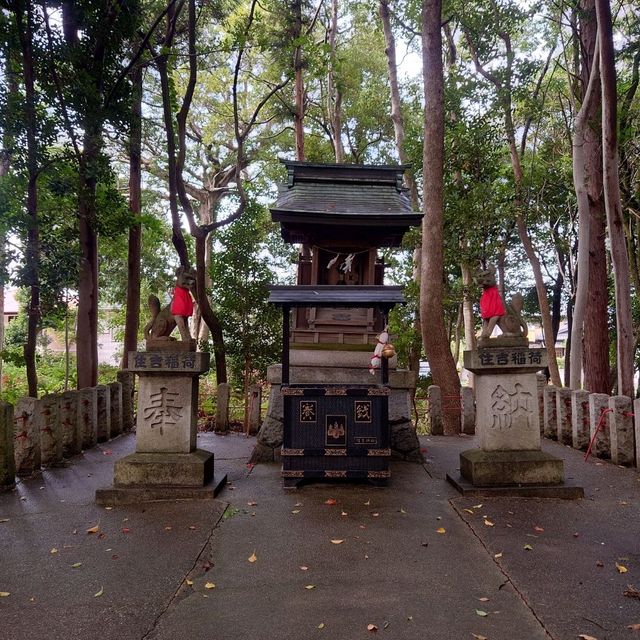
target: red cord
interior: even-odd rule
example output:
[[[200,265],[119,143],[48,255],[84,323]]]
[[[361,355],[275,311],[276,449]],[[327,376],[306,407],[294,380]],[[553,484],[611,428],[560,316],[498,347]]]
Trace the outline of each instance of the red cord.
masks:
[[[599,431],[601,428],[604,421],[604,417],[607,413],[615,411],[610,408],[605,408],[601,410],[600,417],[595,431],[593,436],[590,441],[587,451],[584,457],[584,461],[587,461],[592,449],[594,443]]]

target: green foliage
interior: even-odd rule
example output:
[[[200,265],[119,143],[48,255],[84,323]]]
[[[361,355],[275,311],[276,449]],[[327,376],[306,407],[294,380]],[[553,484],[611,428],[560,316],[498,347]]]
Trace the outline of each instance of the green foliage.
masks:
[[[252,199],[243,217],[220,231],[216,241],[217,247],[212,259],[212,276],[214,297],[223,326],[233,383],[236,388],[243,388],[246,375],[249,383],[264,380],[267,366],[279,360],[281,345],[281,318],[280,311],[267,303],[268,285],[279,280],[287,267],[288,250],[274,239],[276,230],[269,219],[268,210]]]

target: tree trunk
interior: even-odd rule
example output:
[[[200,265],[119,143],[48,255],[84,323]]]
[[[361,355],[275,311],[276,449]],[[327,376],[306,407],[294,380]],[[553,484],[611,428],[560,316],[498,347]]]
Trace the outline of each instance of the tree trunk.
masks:
[[[338,0],[332,0],[331,7],[331,22],[328,35],[328,42],[330,49],[330,64],[328,72],[327,93],[327,109],[331,128],[333,136],[333,143],[335,159],[336,163],[340,164],[344,162],[344,148],[341,135],[342,133],[342,92],[336,82],[335,74],[335,70],[337,55],[337,44],[336,39],[338,28]]]
[[[98,345],[98,244],[96,228],[96,186],[95,167],[100,151],[100,135],[98,125],[89,114],[85,128],[83,151],[79,167],[79,184],[78,199],[79,233],[81,256],[79,273],[76,345],[77,359],[77,380],[79,389],[96,386],[97,382]]]
[[[35,79],[35,73],[33,55],[33,7],[31,3],[26,2],[26,15],[23,14],[23,7],[21,1],[15,9],[15,15],[22,54],[22,68],[24,84],[24,123],[27,145],[27,169],[28,177],[26,207],[27,217],[27,238],[25,250],[25,282],[30,288],[30,296],[28,306],[27,340],[24,346],[24,351],[28,388],[28,392],[31,397],[37,397],[36,345],[37,335],[40,323],[40,281],[39,277],[40,253],[37,180],[39,171],[38,162],[38,154]]]
[[[295,76],[294,95],[295,108],[294,115],[294,123],[296,154],[297,161],[305,161],[304,138],[303,124],[305,109],[304,88],[302,54],[302,46],[296,45],[294,52],[294,72]],[[294,0],[292,6],[294,23],[293,26],[293,38],[298,41],[302,35],[302,0]]]
[[[391,119],[393,123],[396,147],[399,159],[401,164],[409,164],[409,159],[405,149],[405,136],[404,121],[402,113],[401,100],[397,71],[397,64],[395,38],[391,27],[389,5],[389,0],[380,0],[379,7],[379,12],[383,27],[386,48],[385,52],[387,59],[388,73],[391,95]],[[414,210],[418,211],[420,207],[417,185],[411,171],[406,171],[404,178],[410,193],[412,203]]]
[[[603,174],[605,204],[614,278],[616,310],[618,394],[634,397],[634,384],[633,377],[635,349],[631,309],[631,297],[629,267],[621,205],[618,168],[617,125],[617,95],[614,51],[611,16],[611,8],[608,0],[596,0],[596,9],[598,21],[602,94]]]
[[[424,94],[425,98],[424,115],[423,187],[424,201],[420,311],[424,347],[433,373],[434,383],[440,386],[443,397],[449,400],[460,396],[460,383],[445,328],[443,302],[443,209],[444,117],[441,18],[442,0],[422,0],[422,47]],[[452,435],[460,432],[460,416],[458,411],[445,411],[443,417],[444,434]]]
[[[128,262],[127,293],[123,356],[121,364],[121,369],[126,369],[128,365],[128,353],[136,351],[140,311],[140,294],[141,226],[140,223],[130,226],[128,242]],[[139,218],[141,212],[141,181],[142,97],[143,90],[142,81],[142,66],[138,63],[132,70],[131,76],[133,88],[129,148],[129,208],[132,215]]]
[[[200,304],[200,310],[203,318],[210,329],[214,347],[214,355],[216,371],[216,380],[218,384],[227,382],[227,378],[226,359],[222,329],[219,319],[211,307],[205,291],[205,247],[207,239],[205,235],[201,234],[196,236],[196,275],[197,299]]]

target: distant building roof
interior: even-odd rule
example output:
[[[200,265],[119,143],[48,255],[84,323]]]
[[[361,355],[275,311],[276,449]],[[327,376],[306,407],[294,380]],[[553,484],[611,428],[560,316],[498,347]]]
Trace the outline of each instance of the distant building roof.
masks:
[[[18,302],[15,297],[18,290],[14,288],[4,288],[4,315],[16,315],[20,312],[20,307]]]

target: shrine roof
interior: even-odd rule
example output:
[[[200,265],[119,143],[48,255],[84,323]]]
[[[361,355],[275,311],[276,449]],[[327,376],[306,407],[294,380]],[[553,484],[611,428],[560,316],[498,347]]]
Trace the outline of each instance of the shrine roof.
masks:
[[[287,166],[288,182],[279,186],[278,199],[271,209],[273,220],[281,223],[283,238],[289,242],[313,242],[315,235],[327,234],[326,227],[386,227],[386,233],[376,232],[367,243],[379,246],[396,246],[409,227],[419,225],[423,214],[413,211],[407,191],[402,185],[403,175],[409,165],[357,165],[315,164],[281,160]]]
[[[269,302],[276,305],[325,307],[379,307],[390,308],[397,304],[404,304],[405,300],[400,286],[365,285],[296,285],[292,286],[280,285],[269,286],[270,291]]]

